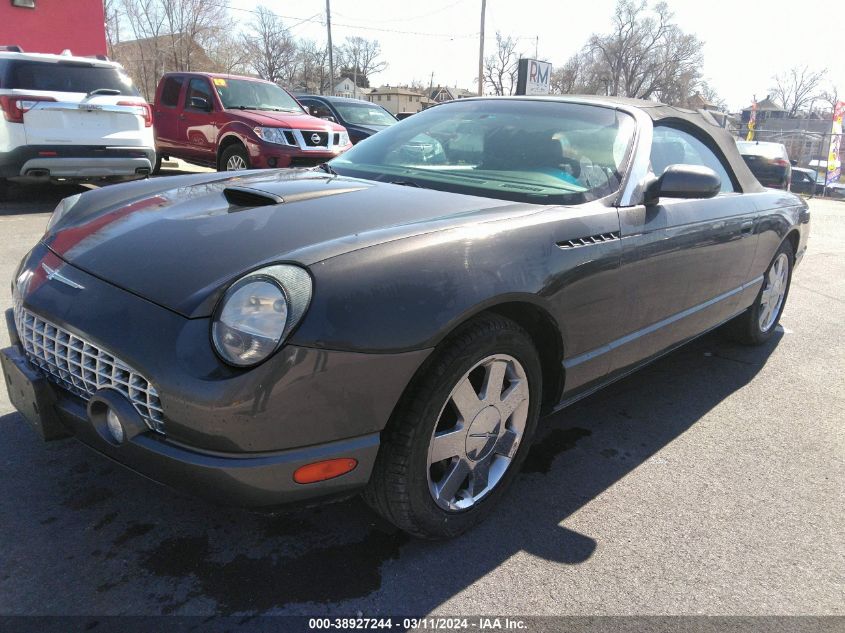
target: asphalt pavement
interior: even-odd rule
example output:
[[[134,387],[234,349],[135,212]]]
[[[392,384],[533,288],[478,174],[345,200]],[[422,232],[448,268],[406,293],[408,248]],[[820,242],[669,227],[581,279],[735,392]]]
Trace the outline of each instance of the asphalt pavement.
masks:
[[[547,420],[521,475],[497,512],[474,531],[449,542],[418,542],[388,527],[358,499],[269,517],[213,505],[169,490],[127,471],[72,440],[43,444],[0,394],[0,614],[120,615],[125,614],[510,614],[629,615],[663,614],[760,615],[845,615],[845,335],[845,203],[813,200],[810,250],[797,272],[778,334],[766,347],[746,348],[730,343],[716,331]],[[50,212],[62,196],[79,191],[71,187],[22,190],[17,200],[0,205],[0,309],[10,306],[9,280],[18,261],[42,234]],[[8,333],[1,331],[0,346],[8,345]]]

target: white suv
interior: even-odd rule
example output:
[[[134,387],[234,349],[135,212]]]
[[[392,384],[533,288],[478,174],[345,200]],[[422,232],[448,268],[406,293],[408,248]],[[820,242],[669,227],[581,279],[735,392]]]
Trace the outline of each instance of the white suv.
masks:
[[[155,149],[151,108],[140,95],[120,65],[105,58],[78,57],[70,55],[29,54],[14,46],[0,46],[0,199],[5,194],[7,181],[34,182],[53,180],[90,181],[142,178],[149,175],[155,163]]]

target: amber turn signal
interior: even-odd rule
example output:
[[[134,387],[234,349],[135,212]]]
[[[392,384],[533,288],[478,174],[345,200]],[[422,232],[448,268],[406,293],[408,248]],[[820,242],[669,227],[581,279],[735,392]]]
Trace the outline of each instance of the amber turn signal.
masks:
[[[352,458],[337,458],[308,464],[297,469],[294,473],[293,477],[296,482],[302,484],[313,483],[334,478],[352,471],[357,465],[357,460]]]

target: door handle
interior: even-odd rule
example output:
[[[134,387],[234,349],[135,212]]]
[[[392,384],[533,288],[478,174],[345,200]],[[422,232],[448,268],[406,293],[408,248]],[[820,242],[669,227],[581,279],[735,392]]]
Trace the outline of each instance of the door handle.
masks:
[[[741,227],[741,233],[744,235],[751,235],[753,230],[754,222],[750,220],[742,222]]]

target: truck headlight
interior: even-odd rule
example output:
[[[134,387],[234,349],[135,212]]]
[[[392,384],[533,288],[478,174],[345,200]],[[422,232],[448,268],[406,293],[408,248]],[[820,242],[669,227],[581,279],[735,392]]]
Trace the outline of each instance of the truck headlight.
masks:
[[[339,136],[338,147],[346,147],[350,142],[349,133],[345,131],[344,132],[340,132]]]
[[[78,202],[82,194],[80,193],[65,198],[61,200],[55,209],[47,225],[47,232],[49,232]]]
[[[310,302],[312,287],[311,277],[305,269],[291,265],[275,265],[251,272],[239,279],[230,286],[216,308],[212,322],[212,340],[217,354],[227,363],[240,367],[254,366],[272,355],[281,345],[303,316]]]
[[[290,144],[283,128],[269,127],[262,127],[258,126],[258,127],[253,128],[257,136],[263,140],[271,143],[283,145],[290,145]]]

